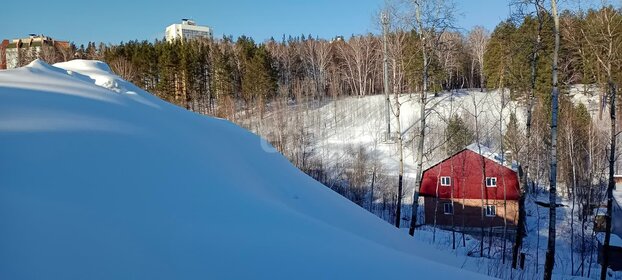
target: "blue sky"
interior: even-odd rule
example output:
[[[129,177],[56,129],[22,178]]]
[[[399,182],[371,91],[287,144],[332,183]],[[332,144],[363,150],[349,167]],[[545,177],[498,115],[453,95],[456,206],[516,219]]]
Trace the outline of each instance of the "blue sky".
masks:
[[[91,41],[110,43],[139,39],[151,40],[163,37],[165,27],[184,18],[193,18],[199,24],[212,26],[215,36],[220,37],[224,34],[236,37],[243,34],[253,37],[257,41],[263,41],[272,37],[279,40],[284,34],[297,36],[303,34],[329,38],[339,35],[347,36],[369,32],[378,33],[377,28],[373,22],[373,15],[382,7],[384,0],[245,0],[216,1],[212,0],[168,1],[157,0],[146,2],[130,0],[120,1],[116,0],[102,1],[32,0],[28,1],[5,1],[2,5],[2,22],[0,26],[0,38],[10,38],[23,37],[30,33],[45,34],[58,39],[72,41],[79,44]],[[502,20],[506,18],[509,12],[506,0],[457,0],[459,12],[457,25],[467,30],[476,25],[482,25],[491,30]]]

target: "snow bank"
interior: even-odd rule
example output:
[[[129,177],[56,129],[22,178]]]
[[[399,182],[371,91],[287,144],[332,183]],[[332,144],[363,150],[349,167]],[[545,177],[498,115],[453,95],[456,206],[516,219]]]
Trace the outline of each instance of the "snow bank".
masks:
[[[53,66],[64,69],[69,73],[72,74],[76,72],[87,76],[94,80],[94,83],[99,86],[106,88],[119,93],[124,93],[135,94],[135,92],[127,90],[123,85],[127,83],[121,79],[121,78],[114,74],[108,65],[100,61],[86,60],[75,60],[68,62],[58,63]]]
[[[0,262],[0,273],[4,279],[211,279],[279,278],[296,279],[420,277],[479,279],[484,277],[436,262],[440,261],[459,266],[460,260],[421,244],[318,183],[295,168],[280,154],[272,152],[259,137],[227,121],[197,115],[162,101],[114,75],[106,65],[100,62],[78,60],[51,66],[37,60],[27,67],[0,72]]]

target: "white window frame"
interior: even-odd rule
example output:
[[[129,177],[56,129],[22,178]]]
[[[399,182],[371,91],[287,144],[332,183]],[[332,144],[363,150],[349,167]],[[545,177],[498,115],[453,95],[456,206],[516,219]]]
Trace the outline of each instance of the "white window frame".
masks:
[[[451,186],[451,177],[449,176],[441,176],[440,179],[440,183],[441,181],[440,185],[443,186]],[[448,182],[449,183],[445,183],[444,180],[447,180]]]
[[[485,205],[485,216],[488,217],[495,217],[496,215],[496,205]]]
[[[486,187],[490,188],[497,187],[497,177],[486,177]],[[490,180],[490,185],[489,183]]]
[[[452,202],[448,202],[443,204],[443,211],[444,215],[453,215],[454,213],[454,209],[453,204]],[[449,209],[451,211],[446,211]]]

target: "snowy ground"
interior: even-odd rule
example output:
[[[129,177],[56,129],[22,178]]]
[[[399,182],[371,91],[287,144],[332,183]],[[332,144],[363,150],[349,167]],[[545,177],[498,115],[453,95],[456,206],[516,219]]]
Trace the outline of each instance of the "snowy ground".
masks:
[[[323,186],[301,172],[257,136],[227,121],[198,115],[169,104],[111,74],[107,65],[98,62],[78,60],[53,66],[37,61],[24,68],[0,72],[0,231],[0,273],[3,279],[215,279],[323,279],[346,278],[369,279],[403,278],[480,279],[486,277],[460,269],[465,258],[436,250],[433,246],[415,240]]]
[[[398,151],[395,141],[385,141],[385,97],[381,95],[361,97],[351,97],[325,103],[307,110],[296,106],[288,108],[288,114],[301,116],[305,128],[313,138],[310,142],[313,158],[321,162],[326,170],[344,169],[343,162],[357,146],[362,147],[372,155],[372,161],[381,163],[383,173],[396,176],[398,168]],[[443,142],[446,120],[454,114],[458,114],[474,129],[476,119],[481,132],[481,142],[491,147],[493,151],[500,151],[499,140],[505,131],[511,113],[515,113],[520,127],[524,127],[525,109],[520,103],[503,98],[499,91],[460,90],[451,92],[444,92],[435,97],[430,95],[427,107],[429,111],[427,149],[432,149],[433,153],[424,158],[424,168],[437,162],[445,157],[445,152],[436,146]],[[466,236],[463,247],[460,233],[456,249],[452,249],[452,233],[423,226],[415,238],[438,249],[465,258],[460,266],[496,277],[519,279],[541,278],[548,232],[548,209],[536,206],[534,196],[527,199],[527,213],[528,232],[523,251],[527,252],[525,270],[513,271],[503,264],[503,239],[494,239],[492,248],[486,239],[485,259],[479,258],[479,236]],[[558,214],[557,260],[555,271],[557,279],[579,279],[580,268],[579,240],[575,239],[571,250],[570,227],[571,216],[569,208],[562,208]],[[415,134],[418,129],[419,104],[416,95],[404,95],[400,97],[401,107],[401,132],[405,139],[405,171],[406,203],[410,203],[410,197],[414,185],[415,157],[414,146]],[[568,91],[567,96],[574,104],[583,103],[587,107],[594,120],[604,127],[607,122],[607,108],[603,109],[604,118],[599,120],[600,91],[596,86],[574,85]],[[583,276],[598,277],[599,271],[595,253],[591,259],[584,260]],[[259,135],[272,133],[271,125],[276,122],[277,114],[270,114],[256,130]],[[574,218],[574,228],[576,235],[581,230],[581,224]],[[507,245],[506,262],[510,262],[511,240]],[[391,127],[395,132],[396,118],[391,114]],[[591,242],[591,221],[585,231]],[[395,107],[395,99],[391,96],[391,105]],[[507,105],[501,110],[502,103]],[[570,264],[573,258],[575,265]],[[616,275],[619,280],[622,276]]]
[[[287,108],[289,115],[299,114],[304,120],[305,127],[313,138],[311,142],[311,158],[321,162],[326,170],[335,169],[351,152],[353,147],[363,147],[372,157],[374,162],[380,162],[383,172],[392,176],[397,176],[399,159],[398,149],[395,140],[397,120],[393,113],[395,109],[395,101],[392,95],[390,99],[392,107],[391,124],[393,139],[386,142],[385,97],[381,95],[345,98],[305,110],[295,107]],[[427,105],[428,123],[429,128],[426,140],[426,150],[434,151],[424,157],[424,168],[433,165],[447,156],[441,145],[446,139],[444,132],[447,121],[452,115],[460,115],[474,131],[476,121],[481,133],[480,138],[482,143],[489,146],[496,152],[499,148],[499,140],[504,132],[511,113],[515,113],[520,125],[523,121],[524,111],[516,102],[504,99],[505,107],[501,110],[502,97],[498,91],[485,92],[461,90],[441,93],[437,96],[430,95]],[[420,109],[417,94],[400,96],[401,110],[401,132],[404,138],[404,155],[406,193],[411,193],[414,186],[415,169],[416,165],[415,138],[418,133]],[[276,129],[273,125],[279,115],[274,113],[263,119],[263,125],[256,129],[255,132],[266,137]]]
[[[441,251],[446,251],[458,256],[473,256],[465,259],[463,266],[475,271],[495,277],[506,279],[539,279],[543,278],[543,272],[548,232],[548,208],[536,205],[535,201],[548,201],[548,194],[542,193],[538,195],[529,195],[526,201],[527,221],[527,228],[528,234],[524,241],[523,250],[526,254],[525,270],[512,270],[510,266],[512,240],[507,240],[506,245],[505,265],[503,261],[503,238],[493,238],[491,245],[488,235],[484,240],[484,257],[480,259],[479,254],[480,235],[466,235],[464,244],[461,233],[456,233],[456,250],[452,249],[453,239],[452,232],[425,226],[417,233],[416,239],[434,246]],[[583,262],[583,277],[580,276],[582,271],[581,267],[580,240],[581,222],[574,217],[574,229],[571,230],[571,203],[566,200],[560,200],[564,207],[558,208],[557,215],[556,261],[554,271],[554,279],[598,279],[600,275],[600,267],[597,262],[597,253],[594,246],[594,251],[586,253]],[[590,245],[596,246],[596,239],[592,232],[593,224],[591,220],[585,225],[586,251]],[[622,279],[622,272],[610,272],[613,279]],[[574,230],[575,238],[571,246],[571,231]],[[574,267],[570,262],[574,260]],[[577,207],[574,211],[579,211]]]
[[[604,109],[603,110],[604,114],[608,114],[607,104],[601,103],[604,102],[601,98],[602,90],[596,85],[577,84],[572,86],[568,89],[568,95],[571,99],[574,104],[578,104],[580,103],[584,104],[590,113],[594,117],[598,117],[600,108]]]

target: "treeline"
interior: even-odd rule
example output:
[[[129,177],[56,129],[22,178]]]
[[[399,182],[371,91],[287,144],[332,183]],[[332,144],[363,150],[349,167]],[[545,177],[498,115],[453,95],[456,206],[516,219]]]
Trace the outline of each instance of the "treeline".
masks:
[[[76,49],[75,57],[105,60],[117,74],[168,101],[197,112],[233,119],[237,119],[237,114],[264,113],[267,105],[276,98],[283,98],[295,102],[315,101],[344,96],[359,96],[383,93],[382,64],[382,36],[369,34],[350,37],[347,41],[340,38],[329,40],[315,38],[310,35],[256,43],[251,38],[243,36],[234,40],[230,37],[214,40],[199,40],[168,42],[131,41],[115,45],[89,44],[86,48]],[[482,57],[476,59],[470,37],[454,32],[442,37],[442,48],[437,51],[431,61],[430,89],[436,92],[449,89],[481,86],[480,78]],[[421,58],[419,36],[413,31],[401,31],[390,32],[388,39],[389,68],[391,81],[391,91],[405,93],[420,90],[421,82],[417,75],[422,70],[417,67]],[[485,39],[486,31],[478,27],[470,36],[476,33]]]
[[[52,62],[76,58],[99,59],[106,61],[121,76],[169,101],[189,109],[204,113],[233,118],[234,112],[255,109],[262,113],[266,105],[276,97],[288,98],[294,101],[313,100],[343,96],[382,94],[382,36],[367,34],[344,39],[327,40],[306,36],[284,38],[257,43],[251,38],[243,36],[234,41],[231,37],[214,40],[197,40],[169,43],[162,41],[133,41],[112,45],[90,43],[85,47],[75,48],[73,57],[65,54],[61,57],[43,58]],[[541,98],[550,93],[549,71],[551,67],[553,42],[551,19],[546,12],[539,16],[528,15],[520,20],[508,20],[499,24],[491,34],[481,27],[477,27],[465,34],[454,32],[444,32],[431,58],[429,89],[435,92],[458,88],[509,88],[515,98],[526,98],[531,84],[531,61],[536,50],[536,91]],[[590,10],[584,13],[566,12],[561,14],[560,80],[564,85],[604,83],[606,76],[599,64],[598,55],[605,56],[603,13],[619,16],[619,11],[608,7],[600,10]],[[417,92],[421,86],[421,42],[415,31],[393,30],[388,35],[388,49],[391,92]],[[621,79],[620,65],[616,64],[615,79]]]
[[[324,40],[310,36],[291,37],[257,43],[251,38],[243,36],[234,40],[230,37],[214,40],[197,40],[168,43],[164,41],[133,41],[112,45],[90,43],[53,55],[46,51],[38,56],[51,63],[78,58],[105,60],[117,74],[171,102],[198,112],[232,118],[239,111],[253,110],[264,112],[265,106],[278,97],[288,98],[293,101],[318,100],[343,96],[382,94],[382,35],[355,35],[348,39]],[[551,90],[550,75],[553,48],[552,21],[548,13],[542,12],[538,15],[529,15],[500,23],[491,34],[480,26],[464,34],[457,32],[443,32],[430,59],[429,90],[435,92],[459,88],[508,88],[515,99],[526,100],[531,86],[532,60],[536,63],[535,96],[545,98]],[[622,80],[622,68],[616,47],[620,45],[619,34],[622,28],[617,22],[621,12],[611,7],[581,12],[564,11],[560,16],[561,28],[560,72],[562,87],[577,84],[606,84],[606,70],[599,65],[606,59],[614,61],[611,71],[615,82]],[[421,87],[421,43],[417,32],[395,28],[388,35],[388,53],[390,93],[416,93]],[[612,53],[608,54],[610,42],[613,47]],[[29,63],[25,59],[21,65]]]
[[[194,111],[234,119],[240,108],[247,110],[255,108],[264,108],[267,101],[277,93],[276,74],[273,65],[274,61],[264,44],[256,44],[251,38],[241,37],[234,43],[227,39],[217,42],[207,40],[177,41],[169,43],[162,41],[151,42],[143,41],[133,41],[112,46],[107,46],[101,51],[102,57],[116,73],[128,80],[170,102]]]

